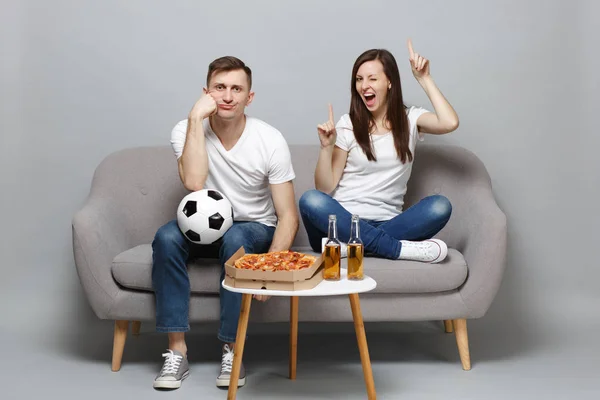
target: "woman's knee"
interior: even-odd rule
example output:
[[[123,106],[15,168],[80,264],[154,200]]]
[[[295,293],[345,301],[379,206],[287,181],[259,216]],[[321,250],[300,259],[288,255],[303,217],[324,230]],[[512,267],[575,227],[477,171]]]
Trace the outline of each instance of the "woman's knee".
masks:
[[[305,213],[308,211],[321,209],[326,205],[327,195],[320,191],[313,189],[305,192],[301,197],[299,201],[299,208],[301,213]]]
[[[427,198],[429,205],[429,213],[432,218],[438,220],[445,221],[449,220],[452,213],[452,205],[448,198],[442,195],[432,195]]]

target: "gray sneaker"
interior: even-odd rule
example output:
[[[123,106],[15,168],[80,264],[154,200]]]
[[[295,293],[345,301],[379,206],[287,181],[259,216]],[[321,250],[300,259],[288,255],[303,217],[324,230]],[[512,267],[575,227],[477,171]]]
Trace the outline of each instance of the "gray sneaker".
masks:
[[[229,387],[234,356],[234,351],[230,348],[228,344],[224,344],[222,351],[222,357],[221,370],[219,375],[216,380],[217,387]],[[238,382],[238,387],[245,385],[246,379],[246,374],[245,369],[243,363],[242,363],[240,368],[240,372]]]
[[[165,358],[163,366],[159,374],[154,381],[153,387],[157,389],[176,389],[180,387],[182,382],[189,374],[189,367],[187,358],[177,351],[168,350],[168,352],[161,355]]]

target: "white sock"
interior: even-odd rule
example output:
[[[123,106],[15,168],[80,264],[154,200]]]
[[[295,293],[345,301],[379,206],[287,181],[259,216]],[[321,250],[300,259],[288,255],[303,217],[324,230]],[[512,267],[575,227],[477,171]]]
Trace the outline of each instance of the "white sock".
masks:
[[[401,240],[401,249],[399,259],[418,261],[432,263],[436,263],[440,262],[446,258],[448,252],[447,245],[442,241],[438,239],[430,239],[422,241],[413,241]]]

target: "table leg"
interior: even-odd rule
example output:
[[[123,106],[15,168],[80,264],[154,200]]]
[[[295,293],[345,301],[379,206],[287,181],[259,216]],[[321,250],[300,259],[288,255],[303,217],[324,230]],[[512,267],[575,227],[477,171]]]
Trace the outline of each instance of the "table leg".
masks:
[[[354,323],[358,344],[359,350],[368,397],[369,400],[373,400],[376,399],[376,394],[367,343],[363,320],[361,311],[359,298],[358,294],[349,294]]]
[[[290,299],[290,333],[289,356],[289,379],[294,380],[296,379],[297,351],[298,322],[298,304],[299,298],[296,296],[291,296]]]
[[[238,386],[239,375],[241,366],[249,316],[252,297],[252,294],[242,294],[242,300],[240,314],[238,322],[238,327],[236,337],[236,342],[234,348],[234,358],[230,380],[227,399],[230,400],[234,400],[236,397]]]

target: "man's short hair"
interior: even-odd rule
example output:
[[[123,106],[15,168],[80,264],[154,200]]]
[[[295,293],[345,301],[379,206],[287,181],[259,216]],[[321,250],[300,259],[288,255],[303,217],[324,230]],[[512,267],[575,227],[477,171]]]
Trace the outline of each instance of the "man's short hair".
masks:
[[[208,68],[207,79],[207,85],[209,85],[210,80],[214,74],[221,72],[225,72],[242,69],[246,73],[248,81],[249,89],[251,88],[252,84],[252,73],[250,68],[246,66],[244,62],[237,58],[232,56],[225,56],[214,60],[210,64]]]

